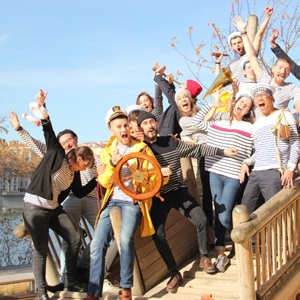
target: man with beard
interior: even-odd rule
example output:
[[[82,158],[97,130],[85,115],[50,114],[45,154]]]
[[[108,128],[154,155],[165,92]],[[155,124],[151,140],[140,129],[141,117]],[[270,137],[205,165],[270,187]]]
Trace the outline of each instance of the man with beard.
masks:
[[[228,39],[228,43],[231,48],[237,57],[230,61],[226,68],[231,71],[234,77],[240,82],[246,82],[247,80],[245,76],[244,77],[243,67],[245,63],[248,59],[246,54],[245,49],[244,43],[240,32],[234,32],[229,35]],[[274,9],[270,6],[265,7],[266,16],[256,34],[253,43],[253,47],[256,54],[260,51],[262,39],[264,33],[268,25],[270,19]],[[220,74],[221,68],[220,61],[216,60],[216,74]]]
[[[294,98],[294,106],[299,115],[300,109],[300,88],[294,84],[290,82],[285,82],[286,78],[290,75],[291,69],[291,61],[286,58],[279,58],[276,62],[272,69],[273,77],[269,75],[267,71],[263,69],[260,65],[257,57],[256,57],[254,49],[249,40],[246,32],[247,22],[243,22],[242,18],[240,16],[236,16],[233,23],[237,28],[240,31],[244,45],[246,53],[257,78],[257,83],[264,83],[273,85],[276,89],[274,93],[274,108],[277,109],[284,108],[288,107],[289,101]],[[257,117],[261,116],[261,112],[257,108],[255,112]],[[273,31],[273,35],[275,34]]]
[[[208,225],[207,219],[202,209],[192,195],[189,193],[187,184],[184,182],[181,169],[180,158],[185,157],[196,157],[217,155],[226,156],[235,156],[237,153],[236,149],[230,148],[225,150],[203,144],[195,145],[191,145],[169,136],[157,136],[157,122],[154,115],[145,111],[141,111],[138,118],[138,124],[143,131],[144,135],[144,142],[150,147],[161,166],[162,167],[170,166],[172,170],[172,174],[168,183],[160,189],[160,193],[164,200],[163,202],[158,198],[154,196],[150,213],[155,232],[152,237],[156,245],[157,249],[171,274],[171,277],[167,284],[167,291],[175,293],[182,282],[182,276],[179,271],[171,250],[166,240],[165,225],[168,214],[172,208],[177,210],[191,221],[196,226],[200,256],[200,268],[207,273],[216,273],[215,266],[208,257],[209,250]]]

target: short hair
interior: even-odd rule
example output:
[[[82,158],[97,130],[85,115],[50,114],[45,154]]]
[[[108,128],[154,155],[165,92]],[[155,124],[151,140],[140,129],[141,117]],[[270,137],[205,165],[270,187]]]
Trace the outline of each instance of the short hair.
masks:
[[[71,134],[74,139],[76,137],[77,139],[77,134],[73,131],[69,129],[66,129],[62,131],[57,134],[57,139],[59,140],[60,137],[65,134]]]
[[[283,58],[278,58],[275,63],[275,66],[281,61],[287,62],[290,66],[291,67],[292,66],[292,62],[290,58],[282,57]]]

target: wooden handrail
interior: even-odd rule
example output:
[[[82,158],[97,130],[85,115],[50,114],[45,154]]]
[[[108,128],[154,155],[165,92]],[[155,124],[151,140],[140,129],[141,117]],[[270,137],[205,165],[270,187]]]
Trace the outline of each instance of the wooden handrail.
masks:
[[[231,237],[234,242],[240,244],[244,242],[260,230],[267,224],[271,222],[274,218],[276,216],[292,203],[300,194],[300,176],[294,181],[295,187],[289,190],[283,189],[279,192],[270,200],[260,207],[253,213],[250,216],[249,222],[241,224],[235,228],[231,231]],[[235,209],[240,209],[238,205]]]
[[[239,299],[255,300],[256,299],[273,299],[272,297],[278,290],[285,277],[292,272],[300,263],[300,176],[294,181],[295,187],[292,189],[283,189],[254,212],[251,216],[244,205],[237,205],[233,211],[233,229],[231,233],[231,237],[235,244],[239,286]],[[253,246],[255,250],[255,255],[253,255]]]

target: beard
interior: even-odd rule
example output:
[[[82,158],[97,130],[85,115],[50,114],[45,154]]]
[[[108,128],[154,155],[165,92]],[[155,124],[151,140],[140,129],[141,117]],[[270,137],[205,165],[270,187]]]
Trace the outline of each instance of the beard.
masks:
[[[156,141],[157,137],[157,130],[153,130],[153,131],[145,133],[144,134],[145,137],[151,142],[152,142]]]

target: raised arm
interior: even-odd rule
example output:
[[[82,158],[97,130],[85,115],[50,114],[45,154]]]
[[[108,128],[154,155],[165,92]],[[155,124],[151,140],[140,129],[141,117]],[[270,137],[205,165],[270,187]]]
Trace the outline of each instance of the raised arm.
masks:
[[[256,34],[253,43],[253,47],[256,52],[259,52],[261,48],[262,38],[263,40],[263,35],[268,25],[273,12],[273,8],[270,6],[266,6],[265,9],[266,16],[265,17]]]
[[[275,54],[277,58],[282,58],[287,59],[291,61],[291,72],[299,81],[300,79],[300,66],[295,63],[289,56],[276,42],[276,40],[279,34],[278,29],[273,29],[272,34],[270,38],[271,49],[274,54]]]
[[[36,154],[42,158],[46,152],[46,145],[40,141],[35,139],[22,127],[17,114],[14,111],[10,113],[9,119],[14,129],[15,130],[16,130],[18,134],[27,146],[29,146]]]
[[[236,16],[233,20],[233,24],[241,33],[242,38],[246,54],[255,74],[257,78],[261,75],[262,71],[262,67],[260,65],[257,56],[256,58],[256,53],[248,37],[246,29],[247,27],[247,22],[243,22],[242,18],[240,16]]]

